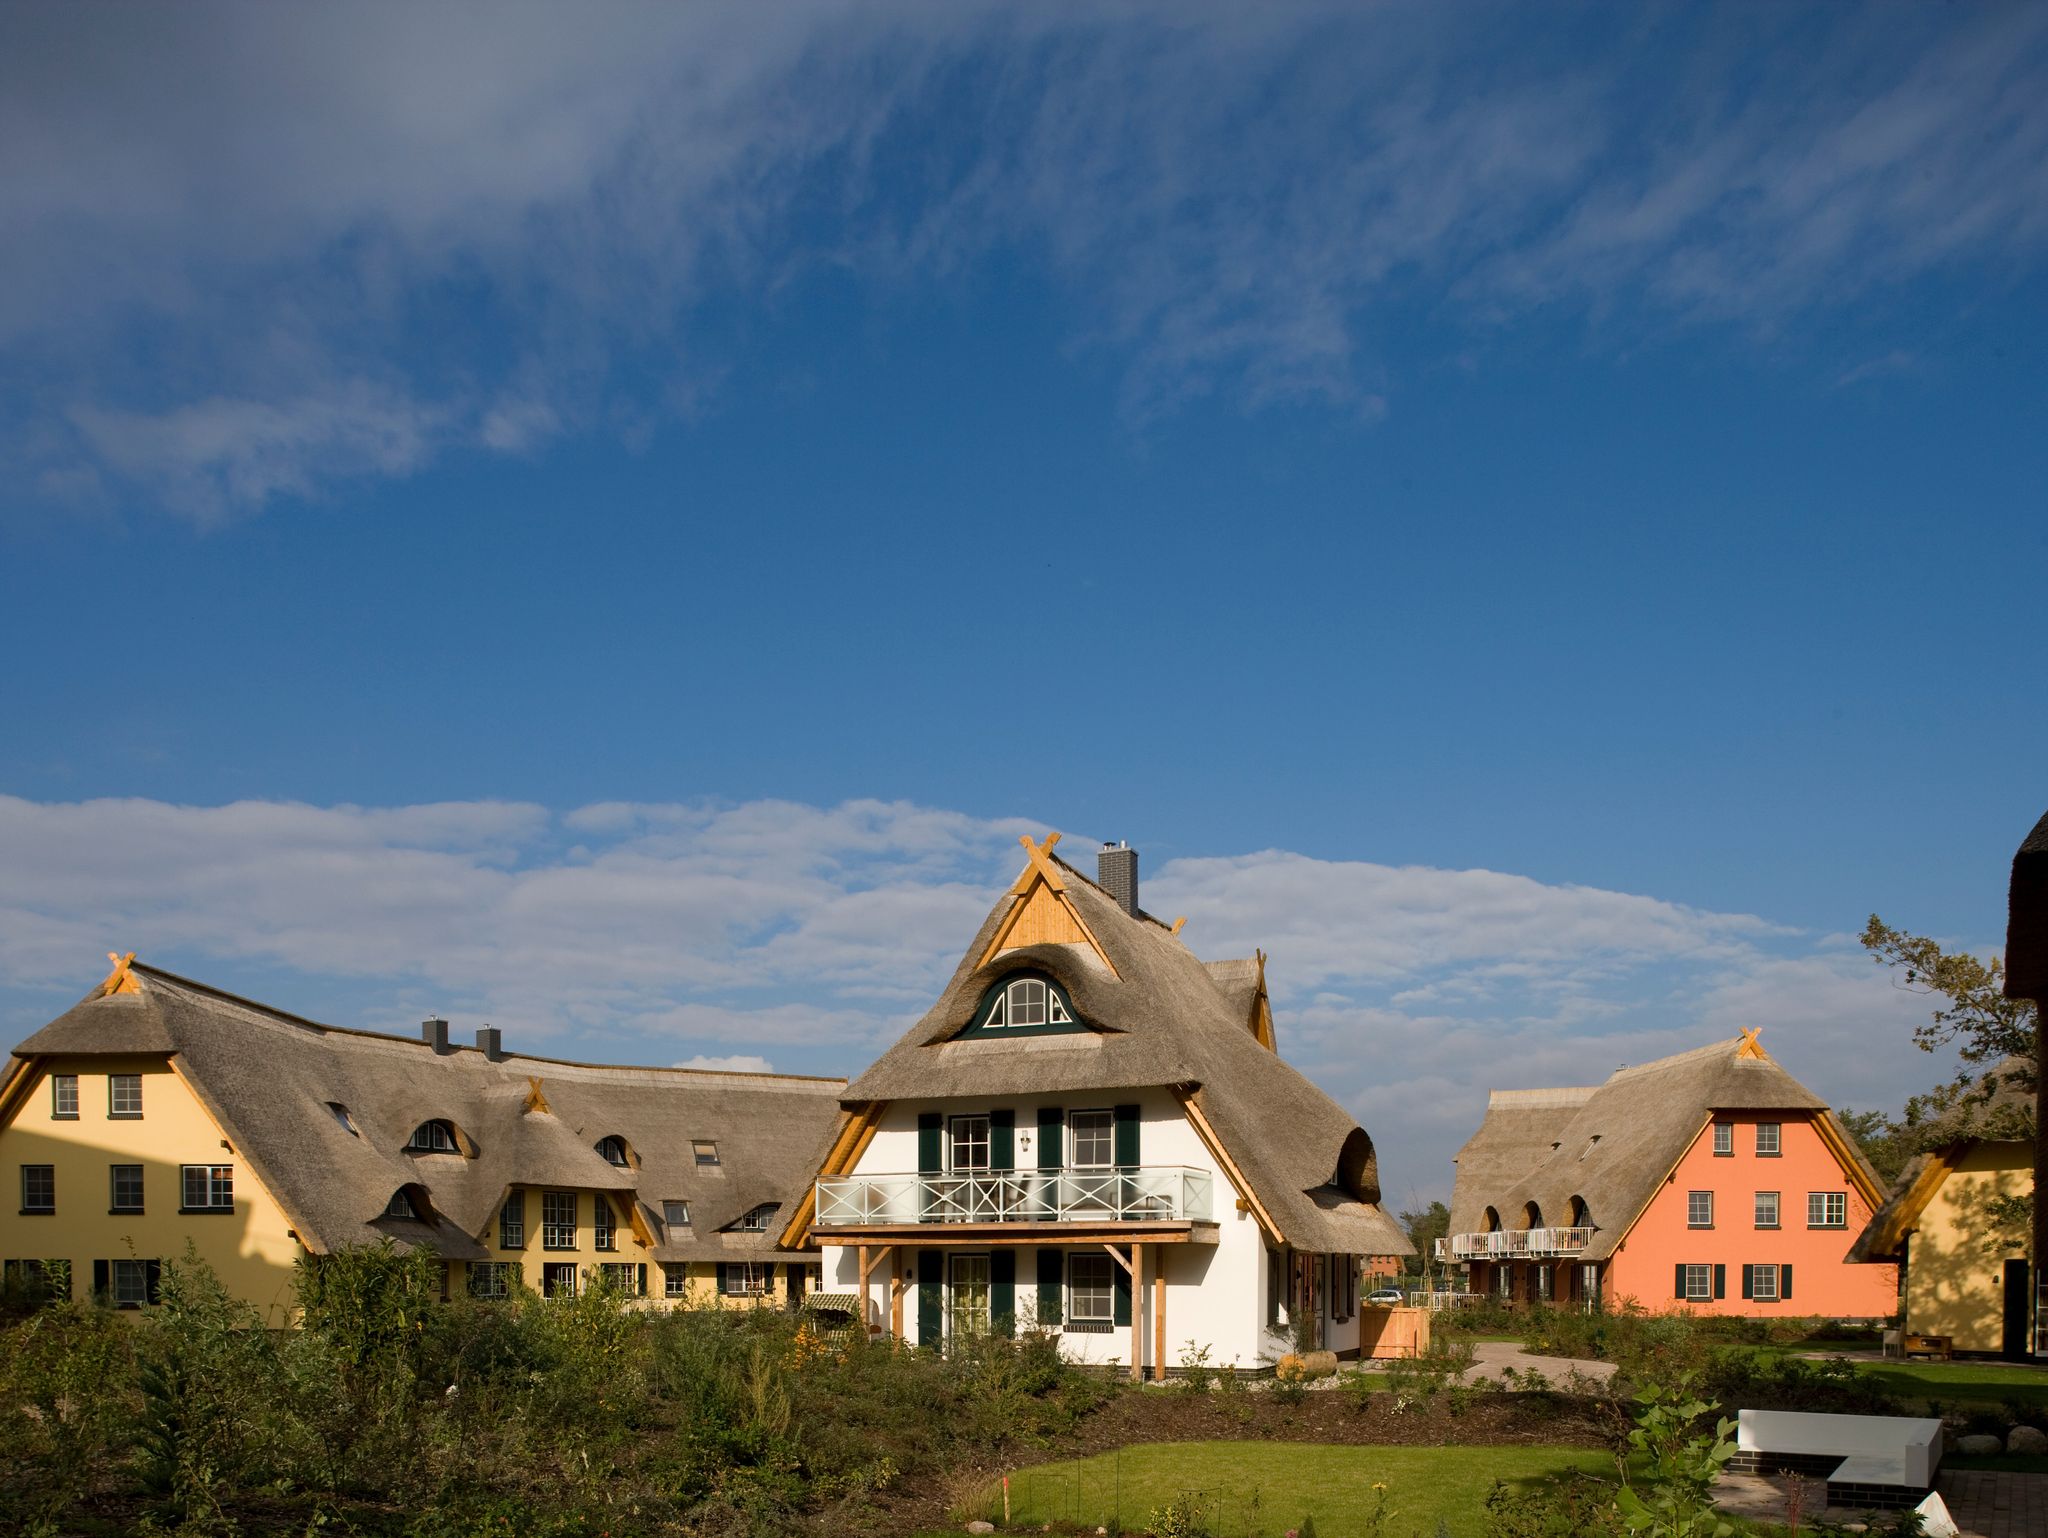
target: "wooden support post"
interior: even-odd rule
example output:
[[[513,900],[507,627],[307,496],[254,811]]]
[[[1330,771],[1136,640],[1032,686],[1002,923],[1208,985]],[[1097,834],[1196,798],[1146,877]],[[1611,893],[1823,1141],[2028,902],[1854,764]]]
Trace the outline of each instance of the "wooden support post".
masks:
[[[900,1261],[892,1265],[891,1298],[891,1316],[890,1331],[893,1338],[899,1341],[903,1340],[904,1298],[908,1285],[908,1278],[902,1274],[902,1265]]]
[[[1154,1376],[1156,1381],[1165,1381],[1165,1298],[1164,1253],[1155,1247],[1153,1285]]]
[[[1144,1245],[1133,1242],[1130,1267],[1131,1277],[1132,1318],[1131,1325],[1131,1377],[1134,1382],[1142,1382],[1144,1377],[1143,1361]]]
[[[864,1332],[868,1335],[875,1333],[878,1327],[870,1321],[870,1286],[871,1272],[878,1263],[892,1253],[894,1246],[885,1245],[878,1248],[858,1246],[859,1267],[860,1309],[861,1321]]]

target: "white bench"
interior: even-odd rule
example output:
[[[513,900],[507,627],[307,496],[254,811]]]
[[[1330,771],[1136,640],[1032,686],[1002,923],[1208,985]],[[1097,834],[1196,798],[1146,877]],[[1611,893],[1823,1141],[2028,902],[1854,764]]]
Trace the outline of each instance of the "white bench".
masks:
[[[1830,1487],[1830,1503],[1855,1507],[1931,1490],[1942,1451],[1942,1428],[1939,1419],[1867,1416],[1742,1409],[1738,1412],[1737,1465],[1760,1473],[1789,1467],[1823,1475]]]

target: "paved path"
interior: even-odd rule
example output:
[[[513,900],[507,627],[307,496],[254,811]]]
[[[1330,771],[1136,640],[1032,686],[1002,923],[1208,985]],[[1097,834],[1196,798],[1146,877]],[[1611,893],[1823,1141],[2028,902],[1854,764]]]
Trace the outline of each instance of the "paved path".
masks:
[[[1602,1382],[1616,1371],[1614,1363],[1587,1359],[1574,1359],[1528,1353],[1516,1342],[1483,1341],[1475,1343],[1475,1363],[1466,1376],[1473,1381],[1488,1379],[1499,1381],[1503,1380],[1503,1369],[1511,1368],[1519,1374],[1537,1370],[1554,1383],[1560,1383],[1573,1370],[1584,1378]]]
[[[2048,1533],[2048,1474],[1949,1469],[1938,1474],[1937,1487],[1962,1538],[2039,1538]],[[1759,1521],[1786,1523],[1792,1477],[1723,1473],[1715,1487],[1716,1505],[1729,1514]],[[1800,1481],[1808,1504],[1820,1496],[1823,1482],[1808,1478]],[[1827,1520],[1847,1524],[1861,1513],[1832,1508],[1824,1514]],[[1807,1503],[1805,1516],[1816,1515]]]

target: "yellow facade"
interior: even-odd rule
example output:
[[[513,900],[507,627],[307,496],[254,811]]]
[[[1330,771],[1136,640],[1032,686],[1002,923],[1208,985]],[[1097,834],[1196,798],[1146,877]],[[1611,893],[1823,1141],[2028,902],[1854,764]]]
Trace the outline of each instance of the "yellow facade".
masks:
[[[273,1325],[290,1322],[294,1267],[302,1250],[282,1209],[224,1136],[220,1127],[164,1056],[129,1059],[91,1058],[43,1060],[17,1092],[13,1113],[0,1130],[0,1167],[13,1190],[0,1199],[0,1260],[69,1261],[73,1296],[84,1299],[92,1285],[95,1261],[177,1259],[190,1241],[236,1296],[255,1305]],[[231,1166],[233,1207],[227,1212],[181,1213],[183,1165]],[[23,1212],[23,1166],[51,1166],[54,1174],[54,1212]],[[142,1166],[143,1211],[111,1212],[114,1165]],[[131,1118],[110,1115],[111,1076],[133,1074],[141,1079],[141,1115]],[[75,1119],[57,1115],[51,1078],[75,1074],[78,1092]]]
[[[1992,1197],[2025,1197],[2032,1185],[2032,1148],[2028,1143],[1985,1141],[1967,1147],[1926,1204],[1911,1232],[1906,1266],[1905,1329],[1918,1334],[1950,1336],[1957,1351],[1997,1353],[2003,1346],[2004,1262],[2025,1255],[2024,1235],[2014,1238],[2001,1231],[1989,1211]]]

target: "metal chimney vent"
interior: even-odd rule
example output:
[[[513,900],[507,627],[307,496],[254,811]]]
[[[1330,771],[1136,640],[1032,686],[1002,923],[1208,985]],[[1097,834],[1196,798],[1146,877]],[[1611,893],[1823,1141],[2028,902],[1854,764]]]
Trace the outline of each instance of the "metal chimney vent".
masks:
[[[429,1016],[422,1023],[422,1038],[432,1049],[436,1055],[447,1055],[450,1051],[448,1021],[438,1016]]]
[[[1136,916],[1138,912],[1138,852],[1120,840],[1115,845],[1105,844],[1098,853],[1098,884],[1112,896],[1127,914]]]
[[[503,1060],[502,1035],[500,1028],[488,1026],[477,1028],[476,1035],[476,1045],[489,1062],[497,1062]]]

